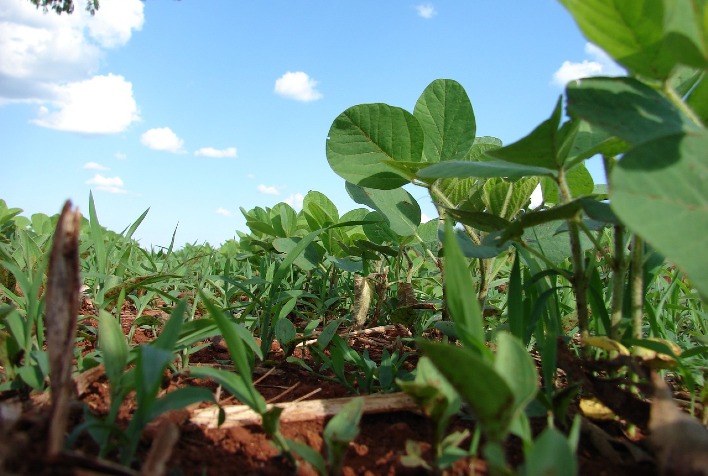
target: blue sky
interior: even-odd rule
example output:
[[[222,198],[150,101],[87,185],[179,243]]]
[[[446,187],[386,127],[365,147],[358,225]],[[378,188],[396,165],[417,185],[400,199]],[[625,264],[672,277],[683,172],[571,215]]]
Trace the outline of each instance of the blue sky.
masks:
[[[358,206],[347,196],[343,181],[330,170],[325,157],[325,140],[332,121],[347,108],[360,103],[382,102],[412,110],[419,95],[436,78],[456,79],[466,89],[475,110],[478,136],[493,135],[508,143],[523,137],[550,114],[565,82],[581,76],[622,73],[595,47],[587,43],[568,14],[556,0],[453,0],[426,2],[387,0],[328,1],[150,0],[102,0],[95,18],[84,12],[81,0],[72,16],[41,13],[26,0],[4,0],[0,6],[0,162],[2,166],[1,198],[28,215],[38,212],[54,215],[69,198],[87,215],[89,191],[93,192],[100,222],[112,230],[123,231],[147,208],[151,210],[135,236],[144,247],[167,245],[178,224],[176,243],[221,243],[248,229],[239,208],[270,207],[284,200],[298,209],[302,197],[312,189],[326,194],[343,213]],[[424,189],[411,189],[428,218],[435,215]],[[601,171],[593,166],[590,171],[598,178]]]

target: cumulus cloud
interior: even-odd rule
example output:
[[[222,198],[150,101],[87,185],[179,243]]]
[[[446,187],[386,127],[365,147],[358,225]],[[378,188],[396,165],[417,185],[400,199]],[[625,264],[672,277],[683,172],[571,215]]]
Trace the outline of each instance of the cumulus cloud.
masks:
[[[261,193],[269,195],[278,195],[281,193],[279,189],[277,187],[273,186],[267,186],[263,184],[259,184],[261,185],[258,185],[257,190]]]
[[[109,134],[123,131],[133,122],[139,119],[137,105],[133,97],[132,84],[119,75],[110,74],[105,76],[95,76],[87,80],[61,85],[53,85],[54,99],[40,107],[38,117],[31,122],[41,126],[58,130],[91,134]]]
[[[229,147],[225,149],[217,149],[210,147],[204,147],[206,148],[201,148],[194,152],[194,156],[199,156],[216,158],[235,157],[237,156],[237,149],[234,147]]]
[[[317,82],[304,72],[287,72],[275,81],[275,92],[284,97],[304,102],[314,101],[322,98],[322,94],[316,89]]]
[[[232,211],[225,208],[220,207],[214,212],[217,214],[222,216],[229,217],[233,216],[234,214]]]
[[[302,208],[304,197],[301,193],[294,193],[296,194],[291,194],[290,196],[283,200],[283,202],[284,202],[291,206],[295,209],[298,210]]]
[[[96,162],[88,162],[83,165],[84,170],[85,169],[90,170],[105,171],[110,169],[109,168],[100,164]]]
[[[602,50],[598,47],[590,43],[586,43],[585,48],[585,53],[591,59],[585,59],[581,62],[564,61],[560,68],[553,74],[552,83],[557,86],[564,87],[568,82],[585,77],[596,76],[621,76],[625,74],[624,69],[616,63]]]
[[[161,128],[154,128],[149,130],[142,134],[141,139],[141,143],[147,147],[154,150],[171,152],[172,153],[181,153],[185,152],[182,148],[184,141],[177,136],[169,127],[165,127]]]
[[[101,132],[111,133],[121,131],[137,117],[135,104],[129,82],[118,76],[99,76],[95,82],[91,82],[107,50],[125,45],[130,39],[133,32],[141,29],[144,21],[143,11],[144,5],[141,0],[125,0],[103,3],[94,17],[79,7],[72,15],[45,14],[26,0],[5,0],[0,8],[0,105],[19,102],[40,104],[39,112],[47,113],[53,109],[56,117],[39,117],[34,124],[68,131],[92,133]],[[118,99],[127,101],[126,105],[116,109],[105,109],[99,123],[101,127],[89,126],[88,130],[83,130],[84,124],[64,117],[80,108],[85,108],[87,101],[75,106],[70,101],[82,99],[77,94],[92,86],[102,85],[105,92],[109,82],[120,89]],[[115,107],[117,101],[103,100]],[[118,78],[125,84],[119,84]]]
[[[437,11],[431,3],[424,4],[420,4],[415,7],[419,16],[425,19],[430,19],[434,16],[437,15]]]
[[[105,177],[101,174],[97,174],[86,182],[89,185],[93,185],[97,190],[104,191],[110,193],[119,194],[126,193],[124,186],[123,180],[118,176],[112,177]]]

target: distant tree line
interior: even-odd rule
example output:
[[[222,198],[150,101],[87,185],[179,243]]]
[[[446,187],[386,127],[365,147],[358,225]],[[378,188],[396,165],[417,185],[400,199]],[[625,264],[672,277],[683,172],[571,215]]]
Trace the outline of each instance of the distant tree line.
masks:
[[[42,7],[45,12],[51,10],[55,11],[58,14],[66,13],[69,14],[73,13],[74,9],[74,0],[30,0],[37,8]],[[86,0],[86,10],[93,15],[99,8],[99,0]]]

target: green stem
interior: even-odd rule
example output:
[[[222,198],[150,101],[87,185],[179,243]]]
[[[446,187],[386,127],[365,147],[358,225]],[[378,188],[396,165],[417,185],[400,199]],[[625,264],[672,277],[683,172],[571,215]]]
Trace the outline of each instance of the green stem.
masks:
[[[490,259],[478,259],[480,282],[477,298],[483,310],[488,293],[489,281],[487,274],[490,266]],[[454,205],[435,185],[431,185],[428,190],[435,202],[439,215],[442,219],[444,211],[442,207],[436,204],[440,203],[445,207],[453,209]],[[481,245],[482,237],[474,229],[467,225],[462,224],[463,228],[472,241],[477,245]]]
[[[588,280],[584,268],[584,258],[580,241],[579,226],[579,218],[576,214],[576,216],[567,220],[568,225],[571,251],[571,256],[573,263],[573,277],[572,282],[576,299],[578,322],[581,338],[589,337],[589,316],[587,302],[587,296]],[[572,200],[572,195],[568,186],[565,175],[565,170],[561,168],[558,177],[558,183],[562,202],[566,203]]]
[[[695,113],[683,100],[677,93],[670,85],[668,81],[665,81],[662,88],[664,93],[673,105],[689,118],[697,125],[703,127],[704,126],[701,120]]]
[[[631,308],[632,330],[632,338],[637,339],[642,339],[643,303],[643,292],[644,288],[643,277],[643,250],[644,246],[643,239],[634,234],[631,255],[632,278],[631,287]]]
[[[624,227],[621,225],[614,225],[614,256],[612,260],[612,268],[613,272],[612,283],[612,294],[610,322],[611,321],[610,338],[616,340],[621,339],[620,329],[624,297],[624,282],[626,271],[626,262],[624,258]]]

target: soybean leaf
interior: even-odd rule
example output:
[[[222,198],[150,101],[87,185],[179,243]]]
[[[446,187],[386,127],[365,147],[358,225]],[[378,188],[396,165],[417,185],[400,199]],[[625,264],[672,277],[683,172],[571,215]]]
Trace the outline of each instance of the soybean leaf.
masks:
[[[698,126],[661,94],[654,89],[633,78],[602,78],[598,77],[574,81],[567,86],[568,112],[571,116],[581,118],[604,129],[608,132],[633,144],[638,144],[658,138],[683,132],[698,131]]]
[[[497,215],[506,219],[512,219],[525,204],[529,202],[531,196],[539,181],[537,177],[528,177],[513,181],[509,181],[501,179],[490,179],[485,182],[483,188],[483,198],[488,212]]]
[[[270,221],[276,234],[273,236],[286,237],[294,235],[297,231],[297,214],[293,208],[286,203],[281,202],[275,205],[271,211]]]
[[[484,178],[499,177],[512,179],[516,179],[531,176],[557,176],[557,170],[549,168],[532,165],[514,163],[501,160],[494,161],[490,161],[481,162],[469,161],[450,161],[432,165],[423,169],[418,172],[417,176],[422,179],[455,178],[462,178],[473,177]]]
[[[664,33],[664,19],[665,9],[663,0],[645,0],[638,2],[619,2],[603,0],[561,0],[564,6],[571,12],[584,35],[593,43],[601,47],[618,62],[633,72],[645,76],[658,79],[664,79],[668,77],[679,59],[673,48],[666,44]],[[691,2],[670,2],[676,4],[683,4],[687,9]]]
[[[474,141],[475,137],[476,124],[472,105],[463,87],[456,81],[444,79],[438,79],[428,85],[416,103],[413,114],[419,121],[425,136],[423,155],[423,161],[434,163],[450,160],[462,160],[468,152]]]
[[[525,229],[522,238],[528,245],[538,250],[550,261],[557,264],[560,264],[571,256],[570,245],[565,222],[553,221],[533,226]],[[580,237],[581,246],[583,250],[591,249],[593,245],[587,236],[583,234]]]
[[[363,413],[364,399],[359,397],[353,399],[343,406],[341,410],[332,418],[326,426],[323,433],[323,437],[330,447],[336,444],[347,444],[355,439],[359,431],[359,422]]]
[[[289,272],[291,266],[300,255],[324,230],[319,229],[311,232],[297,242],[296,246],[289,251],[281,263],[279,264],[271,282],[271,294],[275,293],[279,287],[281,282]]]
[[[325,251],[322,246],[315,242],[311,242],[303,251],[295,257],[293,263],[301,269],[305,271],[309,271],[318,267],[324,257]],[[278,252],[286,255],[294,250],[302,239],[299,237],[290,237],[288,238],[277,238],[273,240],[273,246]]]
[[[336,118],[330,128],[326,145],[326,153],[329,164],[333,171],[348,181],[360,186],[381,189],[395,189],[409,182],[413,178],[385,163],[386,160],[422,162],[424,135],[418,120],[409,112],[397,107],[377,103],[353,106],[345,111]]]
[[[472,211],[446,208],[447,214],[455,219],[455,220],[482,231],[491,232],[503,230],[511,224],[509,221],[497,215],[491,213],[476,211]]]
[[[523,165],[553,170],[558,168],[566,157],[558,153],[562,143],[563,135],[559,129],[562,113],[562,101],[560,97],[550,118],[540,124],[527,136],[514,143],[498,149],[488,151],[487,154],[496,159]]]
[[[686,100],[687,105],[691,108],[703,124],[708,124],[708,79],[704,72],[700,81],[692,90]]]
[[[391,230],[399,236],[410,236],[415,234],[420,223],[421,217],[421,211],[418,203],[409,192],[401,188],[390,190],[380,190],[361,187],[348,181],[345,186],[348,193],[355,202],[368,206],[380,212],[386,220]]]
[[[281,318],[276,322],[275,329],[275,333],[276,337],[280,343],[284,346],[293,341],[296,337],[296,329],[293,323],[289,319],[285,318]]]
[[[338,223],[339,219],[338,209],[330,199],[320,192],[314,191],[309,191],[303,199],[302,210],[309,225],[311,230],[322,228]]]
[[[688,275],[694,285],[704,296],[708,296],[708,256],[705,252],[705,236],[708,229],[708,168],[705,157],[708,146],[708,132],[697,134],[680,134],[652,141],[634,148],[625,154],[611,174],[612,192],[611,208],[629,228],[641,236],[659,252],[672,261]]]
[[[585,195],[589,195],[593,193],[594,189],[594,182],[591,175],[583,163],[581,163],[576,166],[566,171],[565,179],[572,196],[576,198]],[[560,203],[560,197],[557,184],[552,180],[545,178],[541,181],[544,202],[551,204],[556,204]]]
[[[526,467],[525,476],[543,476],[551,474],[558,476],[575,476],[577,473],[577,465],[575,457],[569,441],[563,434],[554,428],[547,428],[541,434],[534,443],[526,457]]]

